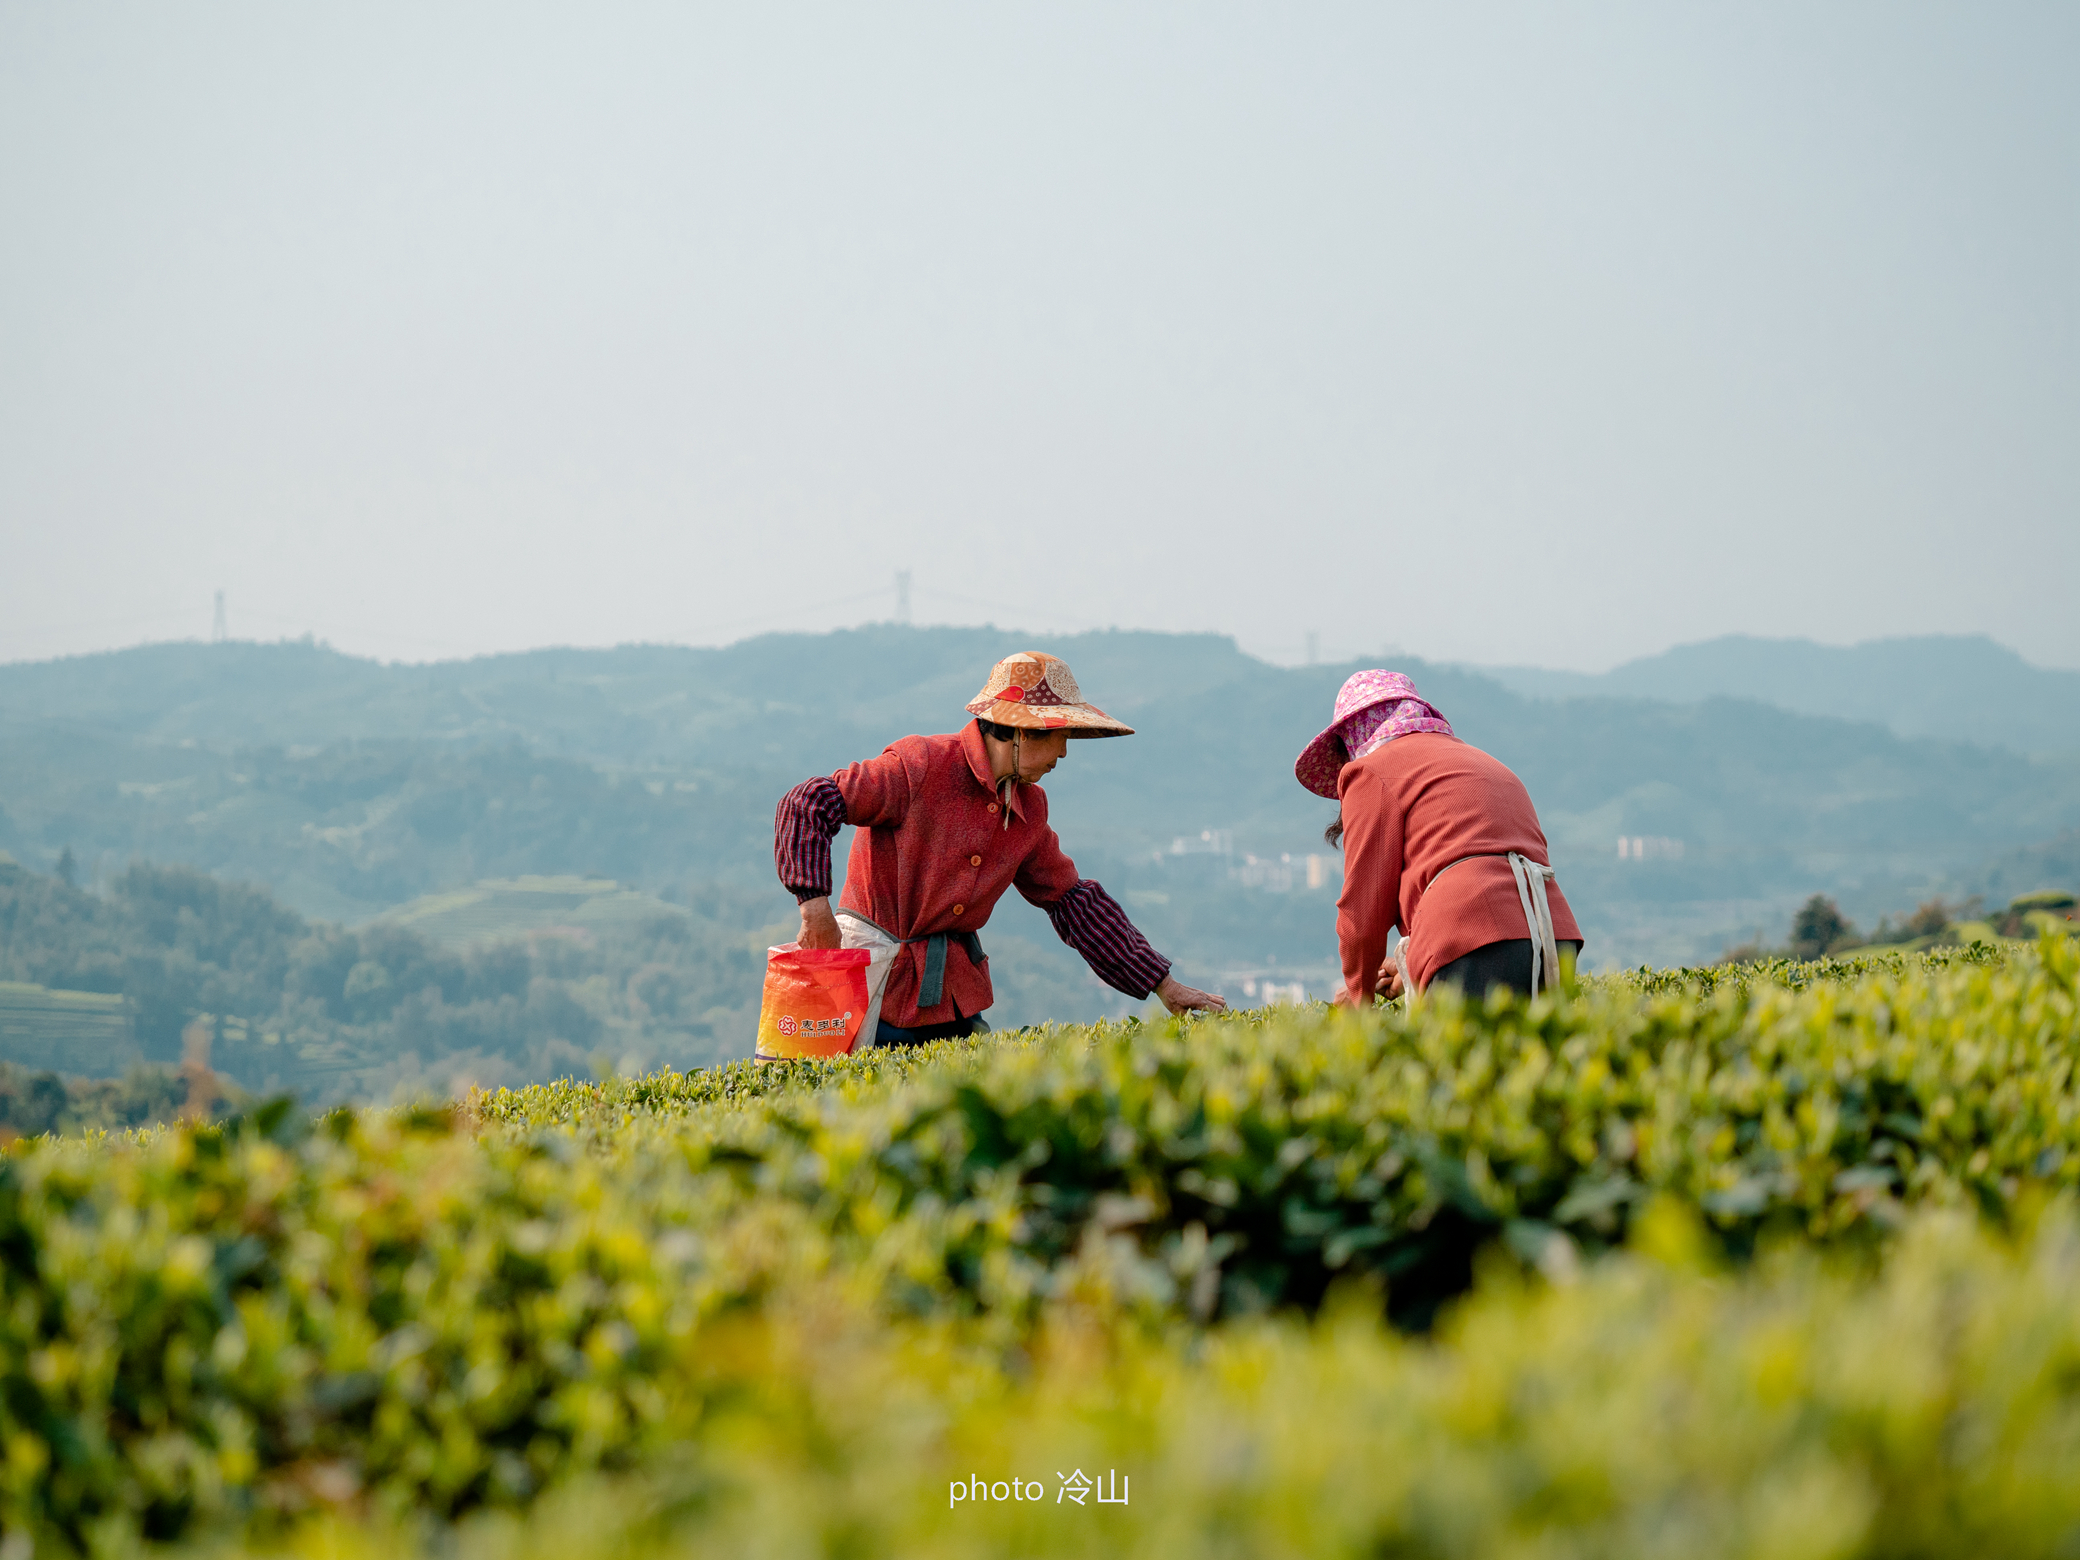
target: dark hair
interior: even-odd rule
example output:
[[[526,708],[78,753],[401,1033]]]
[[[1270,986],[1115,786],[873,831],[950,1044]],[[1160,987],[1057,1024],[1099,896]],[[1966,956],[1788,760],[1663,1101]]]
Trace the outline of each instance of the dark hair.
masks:
[[[1336,818],[1324,831],[1323,836],[1325,843],[1340,850],[1344,828],[1339,801],[1339,810]],[[1346,762],[1349,762],[1348,748],[1342,737],[1338,735],[1333,739],[1337,750],[1342,754]]]
[[[1024,733],[1026,729],[1008,724],[994,722],[986,719],[978,718],[977,724],[984,734],[1001,741],[1011,741]]]

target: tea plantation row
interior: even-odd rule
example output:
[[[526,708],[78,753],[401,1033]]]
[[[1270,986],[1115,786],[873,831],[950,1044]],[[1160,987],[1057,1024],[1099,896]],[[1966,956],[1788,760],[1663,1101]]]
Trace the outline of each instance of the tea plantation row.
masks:
[[[601,1545],[706,1538],[783,1554],[1201,1547],[1187,1534],[1223,1532],[1235,1552],[1505,1553],[1964,1553],[2051,1553],[2080,1531],[2048,1468],[2072,1469],[2080,1391],[2072,1195],[2080,1174],[2080,956],[2051,938],[2004,961],[1966,954],[1736,981],[1603,981],[1556,999],[1347,1014],[1316,1010],[1049,1033],[794,1069],[754,1066],[476,1097],[463,1112],[335,1114],[311,1125],[278,1108],[224,1128],[18,1146],[0,1163],[0,1522],[48,1552],[119,1549],[139,1538],[393,1547],[390,1525],[471,1520],[463,1539],[506,1547],[567,1517]],[[950,1476],[1054,1478],[1056,1455],[1133,1470],[1137,1495],[1109,1539],[1024,1508],[943,1508]],[[1672,1261],[1607,1255],[1630,1239]]]

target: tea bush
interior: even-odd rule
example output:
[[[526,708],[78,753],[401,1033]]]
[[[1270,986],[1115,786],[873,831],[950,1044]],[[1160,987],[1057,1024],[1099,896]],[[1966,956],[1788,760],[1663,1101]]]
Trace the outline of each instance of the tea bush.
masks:
[[[1333,1304],[1313,1326],[1282,1317],[1235,1323],[1188,1339],[1107,1325],[1086,1312],[1057,1315],[1016,1371],[927,1324],[876,1325],[862,1312],[810,1304],[743,1319],[710,1345],[736,1382],[710,1397],[694,1454],[652,1461],[640,1476],[575,1482],[524,1517],[486,1514],[421,1553],[589,1560],[700,1553],[948,1560],[984,1556],[1394,1556],[1420,1560],[1823,1560],[2069,1556],[2080,1526],[2080,1231],[2054,1217],[2013,1253],[1956,1215],[1916,1215],[1881,1274],[1847,1274],[1797,1247],[1762,1261],[1738,1284],[1696,1266],[1705,1243],[1680,1211],[1663,1204],[1644,1223],[1642,1252],[1600,1264],[1571,1285],[1528,1286],[1495,1272],[1429,1343],[1383,1330],[1369,1307]],[[397,1560],[414,1538],[344,1522],[301,1535],[293,1550],[314,1560]],[[1120,1494],[1124,1504],[1063,1499],[1072,1471]],[[1027,1500],[973,1499],[973,1489],[1016,1477]]]
[[[742,1447],[798,1439],[835,1500],[872,1460],[823,1419],[868,1427],[893,1373],[939,1384],[896,1394],[925,1423],[949,1423],[958,1399],[1013,1404],[1037,1426],[1079,1377],[1030,1376],[1069,1336],[1151,1372],[1150,1444],[1186,1444],[1239,1380],[1189,1385],[1196,1361],[1244,1360],[1260,1346],[1325,1391],[1343,1343],[1303,1321],[1340,1290],[1419,1329],[1490,1259],[1573,1287],[1518,1297],[1501,1274],[1434,1346],[1365,1334],[1385,1373],[1340,1423],[1367,1424],[1440,1348],[1481,1408],[1410,1408],[1409,1436],[1459,1425],[1457,1480],[1505,1513],[1539,1486],[1522,1434],[1565,1464],[1569,1426],[1652,1420],[1649,1379],[1620,1372],[1600,1399],[1572,1361],[1540,1358],[1571,1307],[1615,1307],[1635,1267],[1588,1260],[1631,1236],[1647,1208],[1695,1233],[1696,1261],[1740,1266],[1773,1249],[1830,1250],[1864,1278],[1801,1268],[1787,1300],[1751,1302],[1712,1279],[1677,1308],[1739,1328],[1892,1326],[1873,1259],[1919,1218],[1978,1224],[1956,1305],[2005,1317],[2010,1284],[1986,1240],[2027,1238],[2037,1211],[2080,1181],[2080,949],[2050,938],[2005,960],[1917,961],[1784,983],[1604,981],[1533,1003],[1440,996],[1409,1013],[1308,1010],[1056,1031],[794,1068],[770,1065],[486,1095],[448,1112],[335,1114],[310,1124],[280,1105],[220,1127],[19,1145],[0,1160],[0,1522],[61,1550],[234,1530],[264,1536],[317,1511],[348,1509],[377,1524],[525,1508],[582,1477],[681,1478],[675,1502],[744,1486]],[[2068,1429],[2077,1382],[2068,1316],[2030,1321],[2007,1353],[1900,1355],[1907,1372],[1947,1371],[1941,1393]],[[1834,1446],[1863,1409],[1817,1410],[1801,1364],[1723,1477],[1704,1465],[1704,1416],[1655,1478],[1746,1510],[1744,1478],[1796,1480],[1797,1447]],[[1651,1525],[1609,1453],[1549,1498]],[[1653,1355],[1700,1404],[1736,1390],[1720,1365]],[[1870,1426],[1911,1487],[1937,1453]],[[1946,1499],[1994,1512],[2006,1497],[1953,1471]],[[1472,1315],[1516,1317],[1510,1345],[1467,1345]],[[1874,1473],[1856,1488],[1874,1534],[1896,1494]],[[2032,1248],[2030,1273],[2065,1271],[2063,1236]],[[826,1332],[858,1343],[843,1370],[815,1355]],[[2003,1372],[2050,1372],[2036,1389],[1980,1376],[1996,1356]],[[1443,1544],[1450,1514],[1412,1552],[1492,1552]],[[1343,1515],[1378,1537],[1371,1495]],[[1646,1300],[1610,1341],[1659,1314]]]
[[[1816,984],[1851,984],[1875,975],[1894,977],[2005,963],[2009,945],[1976,940],[1956,946],[1936,946],[1917,951],[1895,948],[1846,951],[1833,956],[1804,960],[1779,954],[1765,954],[1710,966],[1656,970],[1645,967],[1611,976],[1591,978],[1645,992],[1690,989],[1709,993],[1727,985],[1742,987],[1768,983],[1800,991]]]
[[[902,1304],[1008,1313],[1045,1301],[1056,1270],[1091,1237],[1131,1247],[1141,1302],[1201,1318],[1318,1301],[1338,1274],[1385,1279],[1396,1318],[1417,1325],[1469,1282],[1474,1251],[1499,1236],[1528,1261],[1561,1266],[1621,1239],[1630,1211],[1657,1190],[1699,1207],[1730,1252],[1744,1252],[1772,1227],[1823,1240],[1879,1238],[1908,1204],[1971,1202],[1998,1221],[2024,1188],[2080,1181],[2074,945],[2051,939],[2029,958],[1898,959],[1881,968],[1808,973],[1803,989],[1761,981],[1601,983],[1567,1000],[1465,1002],[1448,992],[1409,1012],[1273,1011],[1220,1021],[1121,1026],[822,1064],[816,1073],[749,1064],[687,1079],[666,1075],[629,1085],[558,1085],[480,1099],[482,1117],[510,1131],[552,1122],[606,1155],[648,1154],[664,1139],[698,1172],[728,1175],[744,1196],[791,1200],[859,1262],[888,1268]],[[889,1230],[900,1225],[909,1243],[900,1265],[888,1256]]]

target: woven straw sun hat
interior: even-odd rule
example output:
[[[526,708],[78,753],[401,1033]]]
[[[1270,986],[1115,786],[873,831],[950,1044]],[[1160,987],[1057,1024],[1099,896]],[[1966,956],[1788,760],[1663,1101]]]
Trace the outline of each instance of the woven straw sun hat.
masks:
[[[1022,652],[998,661],[978,696],[964,707],[970,714],[995,723],[1033,730],[1065,730],[1070,737],[1088,738],[1130,735],[1134,730],[1085,701],[1070,668],[1060,658],[1041,652]]]

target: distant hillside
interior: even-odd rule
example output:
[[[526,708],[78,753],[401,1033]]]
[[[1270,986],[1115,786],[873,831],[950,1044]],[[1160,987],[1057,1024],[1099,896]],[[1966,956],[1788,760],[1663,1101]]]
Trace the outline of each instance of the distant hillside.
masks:
[[[198,1023],[211,1066],[251,1093],[291,1090],[312,1101],[389,1098],[394,1091],[449,1093],[459,1078],[495,1085],[590,1073],[601,1060],[622,1069],[699,1065],[749,1054],[765,942],[757,927],[740,925],[744,904],[712,900],[695,909],[656,905],[646,914],[613,884],[593,884],[587,898],[623,904],[562,936],[480,938],[449,948],[405,926],[382,922],[356,931],[307,921],[259,889],[217,881],[191,869],[133,865],[98,895],[0,862],[0,1062],[76,1076],[117,1077],[137,1062],[172,1063],[188,1055]]]
[[[785,789],[914,731],[953,730],[991,661],[1014,648],[1050,648],[1070,660],[1091,698],[1139,728],[1134,738],[1077,744],[1048,786],[1056,826],[1080,865],[1123,897],[1153,939],[1194,975],[1279,968],[1321,984],[1333,955],[1336,857],[1319,840],[1334,807],[1299,790],[1289,768],[1353,666],[1270,667],[1219,636],[1104,633],[1049,640],[1004,630],[880,628],[764,637],[729,647],[544,651],[425,666],[384,666],[308,645],[170,645],[0,669],[0,848],[47,872],[69,844],[90,880],[104,883],[133,857],[184,862],[266,886],[305,915],[352,922],[496,878],[595,876],[682,903],[714,884],[751,897],[751,923],[783,921],[793,907],[770,872],[771,809]],[[1489,676],[1405,659],[1399,662],[1469,739],[1518,769],[1537,799],[1568,894],[1589,927],[1592,963],[1666,961],[1714,955],[1733,934],[1780,933],[1792,907],[1816,891],[1871,919],[1999,855],[2080,826],[2080,772],[1953,740],[1906,739],[1875,726],[1727,698],[1685,703],[1523,697]],[[984,934],[1057,950],[1043,916],[1013,900]]]
[[[2030,753],[2080,753],[2080,672],[2038,668],[1987,636],[1928,636],[1879,640],[1848,647],[1827,646],[1808,640],[1730,636],[1676,648],[1593,675],[1514,667],[1481,668],[1485,674],[1520,694],[1542,698],[1637,698],[1691,703],[1714,697],[1748,698],[1806,714],[1876,722],[1905,737],[1958,740]]]
[[[1962,878],[1963,888],[1982,896],[1988,906],[2000,907],[2022,896],[2047,889],[2080,892],[2080,830],[2072,830],[2056,838],[2007,853]]]
[[[767,635],[720,649],[630,645],[607,650],[544,650],[422,665],[385,665],[305,643],[175,643],[41,662],[0,664],[0,713],[64,722],[78,731],[192,743],[223,751],[438,739],[450,745],[518,739],[547,751],[628,766],[796,767],[851,757],[862,733],[901,734],[956,723],[994,659],[1030,644],[1032,635],[993,629],[909,629],[887,625],[818,635]],[[1283,673],[1245,655],[1225,636],[1109,632],[1065,640],[1092,697],[1125,710],[1163,708],[1180,696]]]
[[[567,932],[581,936],[610,935],[657,920],[685,917],[686,910],[605,879],[538,876],[480,882],[467,888],[418,898],[381,916],[380,923],[404,927],[441,946],[457,949],[548,932]]]

